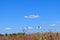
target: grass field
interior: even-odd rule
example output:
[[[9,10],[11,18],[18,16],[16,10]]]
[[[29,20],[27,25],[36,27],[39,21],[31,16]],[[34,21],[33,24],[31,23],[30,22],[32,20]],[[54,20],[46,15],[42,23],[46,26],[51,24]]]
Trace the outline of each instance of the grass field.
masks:
[[[0,40],[60,40],[60,33],[48,32],[44,32],[46,33],[40,33],[28,34],[18,33],[6,34],[0,34]]]

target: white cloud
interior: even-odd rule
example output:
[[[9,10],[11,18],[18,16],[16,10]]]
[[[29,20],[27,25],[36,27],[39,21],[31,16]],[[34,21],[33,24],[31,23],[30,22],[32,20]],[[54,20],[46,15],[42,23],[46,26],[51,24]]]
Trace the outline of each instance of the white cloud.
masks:
[[[24,18],[39,18],[41,16],[37,15],[27,15],[29,16],[24,16]]]
[[[13,28],[5,28],[5,30],[11,30]]]
[[[50,26],[56,26],[56,24],[50,24]]]
[[[28,27],[29,30],[34,29],[32,27]]]
[[[34,28],[31,27],[24,27],[25,30],[30,30]]]

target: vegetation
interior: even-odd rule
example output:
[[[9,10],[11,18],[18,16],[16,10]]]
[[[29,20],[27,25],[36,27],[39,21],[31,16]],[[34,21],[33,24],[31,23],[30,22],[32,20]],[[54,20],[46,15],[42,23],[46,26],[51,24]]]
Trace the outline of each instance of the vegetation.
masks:
[[[50,32],[52,33],[48,32],[45,32],[47,33],[40,33],[30,34],[18,33],[6,34],[8,33],[4,34],[0,34],[0,40],[60,40],[60,33],[56,33]]]

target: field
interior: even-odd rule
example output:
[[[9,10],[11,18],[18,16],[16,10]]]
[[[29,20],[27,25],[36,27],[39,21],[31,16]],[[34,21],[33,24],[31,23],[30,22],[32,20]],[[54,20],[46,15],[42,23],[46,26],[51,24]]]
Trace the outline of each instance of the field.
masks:
[[[44,33],[40,33],[28,34],[18,33],[6,34],[0,34],[0,40],[60,40],[60,33],[55,33],[57,32],[53,33],[55,32],[46,32]]]

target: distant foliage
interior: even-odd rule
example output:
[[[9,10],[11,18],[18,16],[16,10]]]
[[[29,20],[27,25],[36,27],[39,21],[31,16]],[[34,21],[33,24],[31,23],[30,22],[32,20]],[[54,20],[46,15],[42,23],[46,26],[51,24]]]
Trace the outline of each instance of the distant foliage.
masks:
[[[31,34],[27,34],[23,35],[23,33],[17,33],[7,34],[7,32],[4,36],[4,34],[0,34],[0,40],[60,40],[60,33],[53,33],[48,32],[44,33],[39,33]]]

